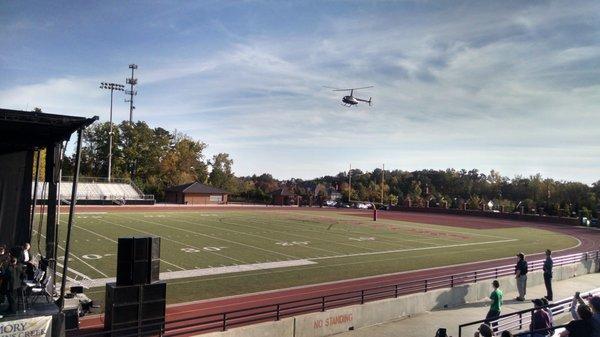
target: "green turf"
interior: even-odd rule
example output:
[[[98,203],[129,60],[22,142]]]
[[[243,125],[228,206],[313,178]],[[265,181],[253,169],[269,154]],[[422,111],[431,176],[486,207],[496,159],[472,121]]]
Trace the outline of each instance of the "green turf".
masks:
[[[359,217],[340,212],[294,210],[268,211],[213,211],[209,209],[201,212],[156,212],[136,213],[78,214],[72,236],[72,258],[69,265],[75,270],[68,275],[77,279],[83,275],[95,279],[115,276],[116,267],[116,241],[118,237],[151,234],[162,237],[161,256],[161,272],[239,265],[279,261],[307,259],[317,263],[311,265],[169,280],[168,299],[170,303],[237,294],[331,281],[512,256],[515,252],[536,253],[547,249],[558,250],[577,245],[577,240],[571,237],[535,228],[505,228],[484,230],[387,220],[372,221],[367,217]],[[95,299],[102,299],[104,291],[101,287],[86,291]],[[63,216],[60,229],[61,245],[59,252],[63,252],[66,222]]]

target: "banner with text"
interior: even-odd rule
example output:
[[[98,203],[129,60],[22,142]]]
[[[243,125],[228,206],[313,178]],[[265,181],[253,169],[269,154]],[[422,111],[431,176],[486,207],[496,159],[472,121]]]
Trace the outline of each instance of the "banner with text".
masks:
[[[52,316],[40,316],[25,319],[0,322],[0,337],[51,337],[51,330]]]

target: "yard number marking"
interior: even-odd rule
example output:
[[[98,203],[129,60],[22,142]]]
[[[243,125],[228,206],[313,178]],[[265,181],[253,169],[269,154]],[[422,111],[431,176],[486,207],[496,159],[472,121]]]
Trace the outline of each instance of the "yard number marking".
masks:
[[[291,242],[276,242],[277,245],[280,245],[285,247],[292,246],[303,246],[308,245],[310,241],[293,241]]]
[[[89,260],[95,260],[100,259],[104,257],[110,256],[114,256],[116,254],[106,254],[102,255],[94,254],[85,254],[87,255],[82,255],[83,258]],[[64,257],[63,258],[64,260]]]
[[[203,247],[202,250],[210,252],[220,251],[225,248],[228,248],[226,247],[212,247],[208,246],[210,247]],[[195,248],[185,247],[187,248],[181,248],[181,251],[188,253],[196,253],[200,252],[200,250]]]
[[[227,247],[203,247],[203,250],[211,252],[218,251],[222,250],[223,249]]]
[[[362,242],[360,241],[375,241],[375,238],[373,237],[361,237],[355,238],[351,237],[351,238],[348,239],[350,240]]]

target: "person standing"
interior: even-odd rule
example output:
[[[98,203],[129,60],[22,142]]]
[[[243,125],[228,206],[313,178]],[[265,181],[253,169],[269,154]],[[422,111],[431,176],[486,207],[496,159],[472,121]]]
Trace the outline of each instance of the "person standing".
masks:
[[[525,258],[525,254],[521,252],[517,254],[518,260],[515,269],[515,276],[517,285],[518,293],[519,293],[515,300],[519,301],[525,301],[528,268],[528,264]]]
[[[11,314],[16,314],[16,300],[18,296],[18,293],[22,286],[23,274],[21,266],[17,262],[17,258],[12,256],[10,264],[5,270],[5,279],[7,282],[6,293],[8,300],[9,305],[6,313]]]
[[[553,260],[551,256],[551,250],[547,248],[546,253],[546,260],[544,261],[543,268],[543,276],[547,294],[545,297],[548,301],[552,301],[553,299],[552,283],[553,271]]]
[[[550,322],[550,318],[545,310],[543,310],[543,303],[540,299],[536,299],[532,301],[534,305],[535,310],[532,314],[531,318],[530,331],[533,331],[552,328],[552,326]],[[534,337],[543,337],[549,334],[548,329],[547,331],[532,333],[531,336]]]
[[[499,288],[500,286],[498,281],[494,280],[492,283],[493,289],[489,297],[492,301],[488,312],[486,316],[486,322],[488,323],[492,320],[500,316],[502,303],[503,293]],[[496,326],[497,324],[495,323],[491,326]]]

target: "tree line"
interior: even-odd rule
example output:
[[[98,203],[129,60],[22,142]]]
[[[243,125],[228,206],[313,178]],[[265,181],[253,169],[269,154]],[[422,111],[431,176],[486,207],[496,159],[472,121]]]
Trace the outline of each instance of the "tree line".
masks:
[[[112,149],[111,178],[132,180],[145,194],[153,194],[157,200],[164,200],[164,192],[167,187],[178,185],[194,181],[198,181],[228,190],[234,190],[236,180],[232,172],[233,160],[225,153],[220,153],[207,160],[204,155],[206,144],[177,131],[171,132],[160,127],[152,128],[142,121],[131,124],[124,120],[121,124],[113,125]],[[108,168],[110,124],[106,122],[92,125],[83,132],[80,175],[90,177],[107,177]],[[63,170],[63,176],[72,175],[74,164],[74,155],[66,158]]]
[[[412,206],[446,207],[459,208],[465,203],[469,209],[477,209],[491,201],[495,208],[503,207],[509,211],[518,210],[522,205],[527,212],[541,212],[551,215],[572,215],[581,213],[585,216],[596,216],[600,203],[600,180],[590,185],[579,182],[556,180],[539,175],[507,177],[495,171],[484,173],[477,170],[422,170],[412,171],[376,169],[372,171],[354,170],[308,180],[297,179],[279,180],[266,173],[259,175],[236,177],[232,171],[233,159],[226,153],[221,153],[205,159],[204,151],[208,145],[179,132],[171,132],[159,127],[152,128],[142,121],[132,124],[125,121],[113,126],[112,177],[131,179],[144,193],[155,195],[157,200],[163,200],[165,188],[194,181],[202,182],[231,192],[230,200],[252,202],[267,203],[271,201],[270,192],[284,187],[302,197],[302,204],[317,204],[327,199],[333,190],[341,193],[343,201],[369,201],[387,204],[406,204],[409,199]],[[106,122],[93,125],[84,131],[81,164],[81,175],[93,177],[106,177],[108,169],[108,149],[110,124]],[[64,176],[71,173],[73,165],[73,155],[65,160]]]

